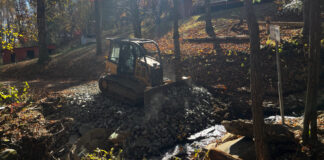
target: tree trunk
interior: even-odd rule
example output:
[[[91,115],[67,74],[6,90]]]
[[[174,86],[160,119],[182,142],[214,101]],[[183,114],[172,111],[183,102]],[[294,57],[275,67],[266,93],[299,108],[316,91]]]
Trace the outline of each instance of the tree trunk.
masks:
[[[251,68],[250,81],[251,94],[252,104],[253,126],[254,137],[255,145],[256,156],[258,160],[266,160],[270,159],[267,144],[264,135],[264,120],[262,104],[263,98],[263,91],[264,91],[262,83],[262,77],[261,73],[262,73],[260,53],[259,25],[258,25],[252,4],[252,0],[245,0],[245,8],[246,10],[248,27],[250,35],[250,64]]]
[[[101,0],[95,0],[95,18],[96,24],[95,22],[96,38],[96,53],[97,55],[101,55],[102,53],[102,20],[101,15],[102,17],[101,10]]]
[[[155,26],[156,24],[155,33],[156,37],[160,37],[161,35],[161,23],[160,25],[161,21],[161,16],[160,12],[161,14],[160,9],[161,11],[160,6],[160,2],[158,2],[157,6],[153,9],[153,13],[155,18]]]
[[[138,3],[137,0],[130,0],[131,9],[132,15],[133,19],[132,17],[133,29],[135,38],[142,38],[141,27],[141,23]]]
[[[211,17],[211,13],[210,0],[205,0],[204,4],[205,8],[205,30],[209,37],[214,38],[216,37],[215,34],[212,24]]]
[[[303,9],[303,19],[304,23],[303,30],[303,37],[305,41],[306,41],[310,40],[308,39],[309,35],[309,27],[310,23],[309,25],[310,21],[309,17],[310,11],[310,0],[304,0]]]
[[[156,4],[156,6],[153,6],[153,11],[155,18],[155,22],[158,26],[160,24],[161,20],[161,6],[160,8],[161,4],[161,1],[159,0],[158,1]]]
[[[309,17],[310,21],[309,42],[308,67],[308,77],[307,86],[306,101],[304,119],[304,125],[302,137],[304,142],[307,143],[311,140],[311,144],[314,144],[317,140],[317,101],[319,81],[320,67],[320,38],[321,33],[320,22],[320,0],[311,0],[310,3],[310,13]],[[309,129],[310,126],[310,130]],[[310,131],[310,135],[309,132]]]
[[[212,27],[211,13],[210,0],[206,0],[204,1],[205,13],[205,31],[209,37],[214,38],[216,38],[216,34],[215,34],[213,26]],[[218,52],[222,51],[221,50],[221,48],[218,42],[217,44],[216,41],[213,45],[214,49]]]
[[[37,0],[37,17],[38,35],[39,55],[39,58],[38,63],[42,64],[49,60],[48,49],[47,50],[46,27],[45,10],[45,1],[43,0]]]
[[[179,10],[179,0],[173,0],[174,7],[173,10],[174,18],[173,31],[174,46],[175,62],[175,67],[176,81],[182,80],[181,79],[181,72],[180,61],[181,57],[180,54],[181,50],[180,52],[179,32],[178,28]]]

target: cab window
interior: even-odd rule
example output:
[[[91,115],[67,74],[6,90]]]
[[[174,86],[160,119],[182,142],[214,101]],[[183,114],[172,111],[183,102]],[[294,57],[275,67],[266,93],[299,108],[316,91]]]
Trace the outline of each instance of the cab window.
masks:
[[[142,57],[142,55],[141,55],[139,47],[134,45],[135,46],[131,46],[131,49],[136,57]]]
[[[118,63],[120,54],[120,46],[117,44],[113,44],[112,46],[111,55],[109,56],[109,60],[115,63]]]

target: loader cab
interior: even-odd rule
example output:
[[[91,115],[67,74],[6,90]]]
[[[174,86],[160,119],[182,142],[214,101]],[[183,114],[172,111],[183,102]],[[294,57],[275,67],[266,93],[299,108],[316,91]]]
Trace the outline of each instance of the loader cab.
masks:
[[[117,65],[117,74],[120,75],[131,76],[134,74],[135,64],[135,56],[129,43],[117,43],[113,45],[113,51],[111,56],[111,60],[115,60],[115,62]]]
[[[110,47],[108,56],[108,60],[106,63],[106,71],[109,75],[113,75],[125,77],[139,81],[143,82],[147,86],[151,86],[160,85],[163,81],[163,76],[161,62],[160,64],[161,58],[159,48],[155,42],[151,40],[137,39],[110,39]],[[148,48],[144,48],[150,44],[151,44],[151,48],[157,47],[154,53]]]
[[[118,43],[113,41],[110,45],[110,50],[109,52],[108,59],[106,67],[108,73],[115,75],[123,75],[127,76],[128,75],[130,76],[134,74],[135,68],[135,62],[136,56],[133,50],[133,46],[130,44],[126,42],[118,42]]]

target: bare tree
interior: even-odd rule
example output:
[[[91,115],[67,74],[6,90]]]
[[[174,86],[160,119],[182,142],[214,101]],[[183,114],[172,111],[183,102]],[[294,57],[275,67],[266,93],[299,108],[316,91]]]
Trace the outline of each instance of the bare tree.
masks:
[[[205,16],[205,31],[209,37],[214,38],[216,38],[216,33],[215,35],[214,29],[212,25],[211,12],[210,0],[204,0]],[[221,50],[220,44],[215,42],[214,44],[213,42],[213,45],[214,49],[218,52],[222,51]]]
[[[173,11],[173,19],[174,17],[173,32],[174,47],[175,59],[175,67],[176,81],[182,80],[181,79],[181,72],[180,63],[181,55],[180,57],[181,51],[180,52],[179,31],[178,21],[179,17],[179,0],[173,0],[173,6],[174,4]]]
[[[46,27],[45,10],[45,1],[43,0],[37,0],[37,17],[38,35],[39,55],[39,58],[38,63],[42,64],[49,60],[48,49],[47,50],[46,33]]]
[[[139,9],[138,0],[129,0],[131,16],[132,16],[132,23],[133,27],[134,35],[136,38],[142,38],[141,27],[141,22]]]
[[[317,101],[319,81],[320,67],[320,41],[321,37],[320,16],[320,0],[312,0],[308,3],[310,3],[310,12],[309,16],[310,21],[309,42],[308,67],[308,77],[307,86],[306,101],[304,119],[304,125],[302,137],[304,142],[308,143],[310,137],[311,144],[315,144],[317,140]],[[309,129],[310,126],[310,130]],[[309,132],[310,131],[310,135]]]
[[[96,24],[95,22],[96,38],[96,53],[97,55],[101,55],[102,53],[102,19],[101,15],[102,17],[101,8],[101,0],[97,0],[93,1],[95,2],[95,8],[94,6],[95,12],[94,10],[95,14],[95,18]]]
[[[250,82],[251,94],[252,104],[253,126],[255,146],[256,156],[258,160],[266,160],[270,159],[268,151],[267,143],[264,136],[264,118],[262,105],[263,97],[263,93],[264,91],[262,83],[262,74],[261,76],[262,71],[261,64],[260,43],[259,32],[259,28],[252,4],[252,0],[245,0],[245,7],[247,16],[247,20],[250,37],[250,67],[251,65]]]
[[[215,38],[216,37],[212,24],[211,17],[211,13],[210,0],[206,0],[204,1],[205,11],[205,30],[209,37]]]

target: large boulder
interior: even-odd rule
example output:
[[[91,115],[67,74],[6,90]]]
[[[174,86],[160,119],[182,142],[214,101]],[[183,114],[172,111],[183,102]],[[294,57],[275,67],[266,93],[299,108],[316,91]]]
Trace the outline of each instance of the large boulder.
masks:
[[[240,154],[239,158],[246,159],[256,159],[250,156],[255,156],[253,137],[253,125],[251,121],[247,120],[234,120],[232,121],[223,121],[222,124],[228,132],[238,135],[244,136],[247,138],[241,138],[227,142],[217,147],[217,149],[221,150],[230,154],[236,155]],[[298,142],[295,138],[294,133],[290,131],[288,127],[280,124],[265,124],[264,129],[265,140],[266,140],[269,148],[269,152],[271,153],[272,158],[282,156],[282,154],[295,154],[300,147]]]
[[[242,160],[242,159],[235,157],[234,157],[231,155],[227,153],[217,149],[212,149],[208,151],[208,156],[210,160]]]
[[[233,156],[234,157],[242,159],[256,159],[255,154],[254,143],[252,139],[245,137],[240,137],[240,138],[228,141],[216,147],[216,149],[224,152]]]
[[[265,124],[264,133],[268,142],[294,142],[296,141],[294,135],[294,133],[289,130],[286,126],[278,124]],[[252,121],[248,120],[233,120],[231,121],[222,121],[221,125],[222,124],[228,132],[238,135],[247,136],[245,137],[253,138],[253,126]]]
[[[67,159],[75,160],[79,160],[88,153],[92,153],[96,148],[100,148],[103,149],[107,147],[107,144],[109,144],[108,139],[109,135],[107,130],[103,128],[96,128],[91,130],[86,133],[80,138],[76,144],[72,145],[72,147],[69,154]]]

